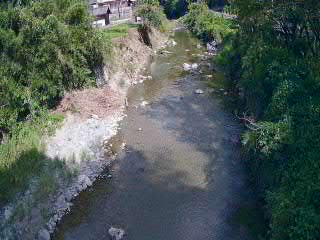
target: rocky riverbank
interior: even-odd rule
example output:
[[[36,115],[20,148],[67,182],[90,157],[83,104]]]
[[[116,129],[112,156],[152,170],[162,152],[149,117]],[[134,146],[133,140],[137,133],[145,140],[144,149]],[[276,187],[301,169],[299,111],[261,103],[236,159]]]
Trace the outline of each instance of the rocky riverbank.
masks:
[[[51,137],[44,141],[45,148],[44,157],[48,163],[46,168],[49,173],[50,178],[45,179],[34,177],[27,191],[18,195],[16,200],[2,209],[0,217],[0,239],[49,239],[56,226],[64,215],[69,212],[72,205],[72,200],[78,196],[80,192],[91,186],[94,182],[108,166],[113,159],[112,148],[108,142],[118,132],[118,123],[125,117],[126,95],[128,88],[137,84],[141,84],[146,80],[153,80],[149,77],[141,75],[143,69],[149,58],[160,48],[173,43],[167,40],[168,36],[153,30],[149,33],[150,45],[146,45],[137,29],[130,29],[127,37],[120,38],[113,41],[113,58],[100,71],[97,81],[100,88],[92,88],[66,94],[64,98],[55,111],[64,115],[65,119],[61,128]],[[46,190],[44,195],[38,195],[40,185]]]

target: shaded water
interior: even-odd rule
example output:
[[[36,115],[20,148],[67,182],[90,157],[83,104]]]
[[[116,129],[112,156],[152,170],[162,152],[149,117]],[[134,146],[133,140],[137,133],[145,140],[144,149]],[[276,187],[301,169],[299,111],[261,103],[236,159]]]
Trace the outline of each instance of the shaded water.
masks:
[[[72,214],[66,217],[56,233],[55,239],[80,240],[109,239],[108,230],[111,226],[123,228],[127,234],[127,239],[134,240],[207,240],[211,239],[224,240],[249,239],[247,231],[232,221],[232,214],[250,199],[251,194],[245,180],[245,171],[239,155],[239,147],[231,140],[240,135],[241,129],[234,117],[225,110],[221,102],[221,96],[211,94],[207,91],[201,95],[194,94],[195,89],[207,89],[204,75],[210,73],[204,63],[201,67],[204,72],[202,76],[197,74],[187,74],[180,69],[184,62],[202,62],[197,55],[205,50],[196,48],[198,41],[185,31],[177,32],[174,37],[179,45],[169,49],[173,54],[157,56],[151,63],[148,71],[154,78],[129,90],[129,103],[128,116],[122,123],[120,132],[115,143],[127,142],[126,151],[121,151],[113,166],[113,179],[98,181],[91,190],[83,193],[75,203]],[[143,100],[151,103],[145,107],[139,106]]]

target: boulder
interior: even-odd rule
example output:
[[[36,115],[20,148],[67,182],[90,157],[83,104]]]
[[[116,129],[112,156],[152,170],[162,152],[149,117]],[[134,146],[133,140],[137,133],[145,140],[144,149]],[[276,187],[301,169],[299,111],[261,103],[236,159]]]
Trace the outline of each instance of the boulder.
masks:
[[[109,235],[111,236],[112,240],[122,240],[125,234],[125,231],[119,228],[117,228],[111,227],[108,231]]]
[[[51,239],[49,231],[45,229],[41,229],[38,233],[38,240],[49,240]]]

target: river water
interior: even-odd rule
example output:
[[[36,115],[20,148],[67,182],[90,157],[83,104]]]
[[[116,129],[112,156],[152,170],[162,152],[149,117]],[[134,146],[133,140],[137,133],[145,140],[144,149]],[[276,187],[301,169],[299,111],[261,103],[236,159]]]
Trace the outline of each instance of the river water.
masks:
[[[249,239],[247,230],[232,220],[234,213],[251,199],[252,194],[246,182],[246,172],[240,157],[239,147],[234,140],[241,132],[241,127],[232,114],[227,111],[223,102],[223,94],[209,92],[205,75],[213,73],[213,81],[218,81],[218,74],[214,74],[197,55],[203,53],[204,49],[197,49],[198,40],[185,31],[177,31],[174,36],[177,46],[168,49],[172,54],[158,55],[151,62],[146,72],[154,78],[130,89],[128,97],[129,105],[127,116],[122,122],[120,132],[113,141],[115,147],[123,142],[127,143],[126,150],[120,152],[112,167],[113,178],[100,180],[93,187],[80,195],[74,203],[72,213],[65,218],[55,234],[54,240],[88,240],[109,239],[108,229],[112,226],[124,229],[127,235],[125,239],[136,240],[242,240]],[[185,73],[181,67],[185,63],[201,63],[202,74]],[[195,89],[204,89],[204,94],[194,94]],[[149,104],[144,107],[139,105],[146,100]]]

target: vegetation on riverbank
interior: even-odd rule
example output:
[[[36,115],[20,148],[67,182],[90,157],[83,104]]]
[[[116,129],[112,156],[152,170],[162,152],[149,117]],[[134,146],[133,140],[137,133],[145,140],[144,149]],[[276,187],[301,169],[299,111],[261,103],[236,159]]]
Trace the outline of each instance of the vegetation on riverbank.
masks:
[[[189,12],[182,19],[183,23],[199,38],[206,42],[214,40],[219,43],[221,43],[223,39],[227,38],[227,36],[235,32],[233,28],[233,23],[231,20],[227,20],[220,16],[209,10],[208,6],[204,4],[191,4],[189,7]]]
[[[167,31],[170,24],[165,15],[162,9],[158,0],[141,0],[137,6],[135,10],[135,15],[140,17],[143,19],[143,23],[141,27],[143,29],[149,29],[153,27],[157,29],[161,32],[165,32]]]
[[[320,167],[318,163],[320,143],[319,112],[320,107],[319,82],[320,28],[320,4],[312,1],[299,2],[295,1],[275,2],[237,0],[231,8],[238,14],[237,29],[234,33],[223,38],[224,49],[218,57],[217,61],[224,71],[230,90],[239,92],[239,101],[238,116],[244,122],[249,129],[243,136],[243,150],[255,181],[265,202],[266,207],[265,215],[271,224],[267,239],[317,239],[320,235],[320,219],[319,190]],[[202,17],[194,8],[200,9],[200,6],[190,7],[190,12],[186,19],[191,18],[187,23],[194,33],[205,40],[207,36],[215,36],[220,27],[213,27],[213,23]]]
[[[48,1],[25,1],[16,3],[9,1],[1,4],[0,13],[0,50],[1,54],[0,79],[0,139],[2,143],[0,147],[0,202],[6,201],[25,186],[30,178],[40,172],[43,166],[42,145],[42,137],[52,130],[59,119],[49,114],[47,109],[55,106],[64,94],[64,92],[89,86],[95,85],[94,67],[102,63],[110,46],[102,34],[91,26],[91,17],[87,10],[87,2],[80,0],[67,1],[57,0]]]

